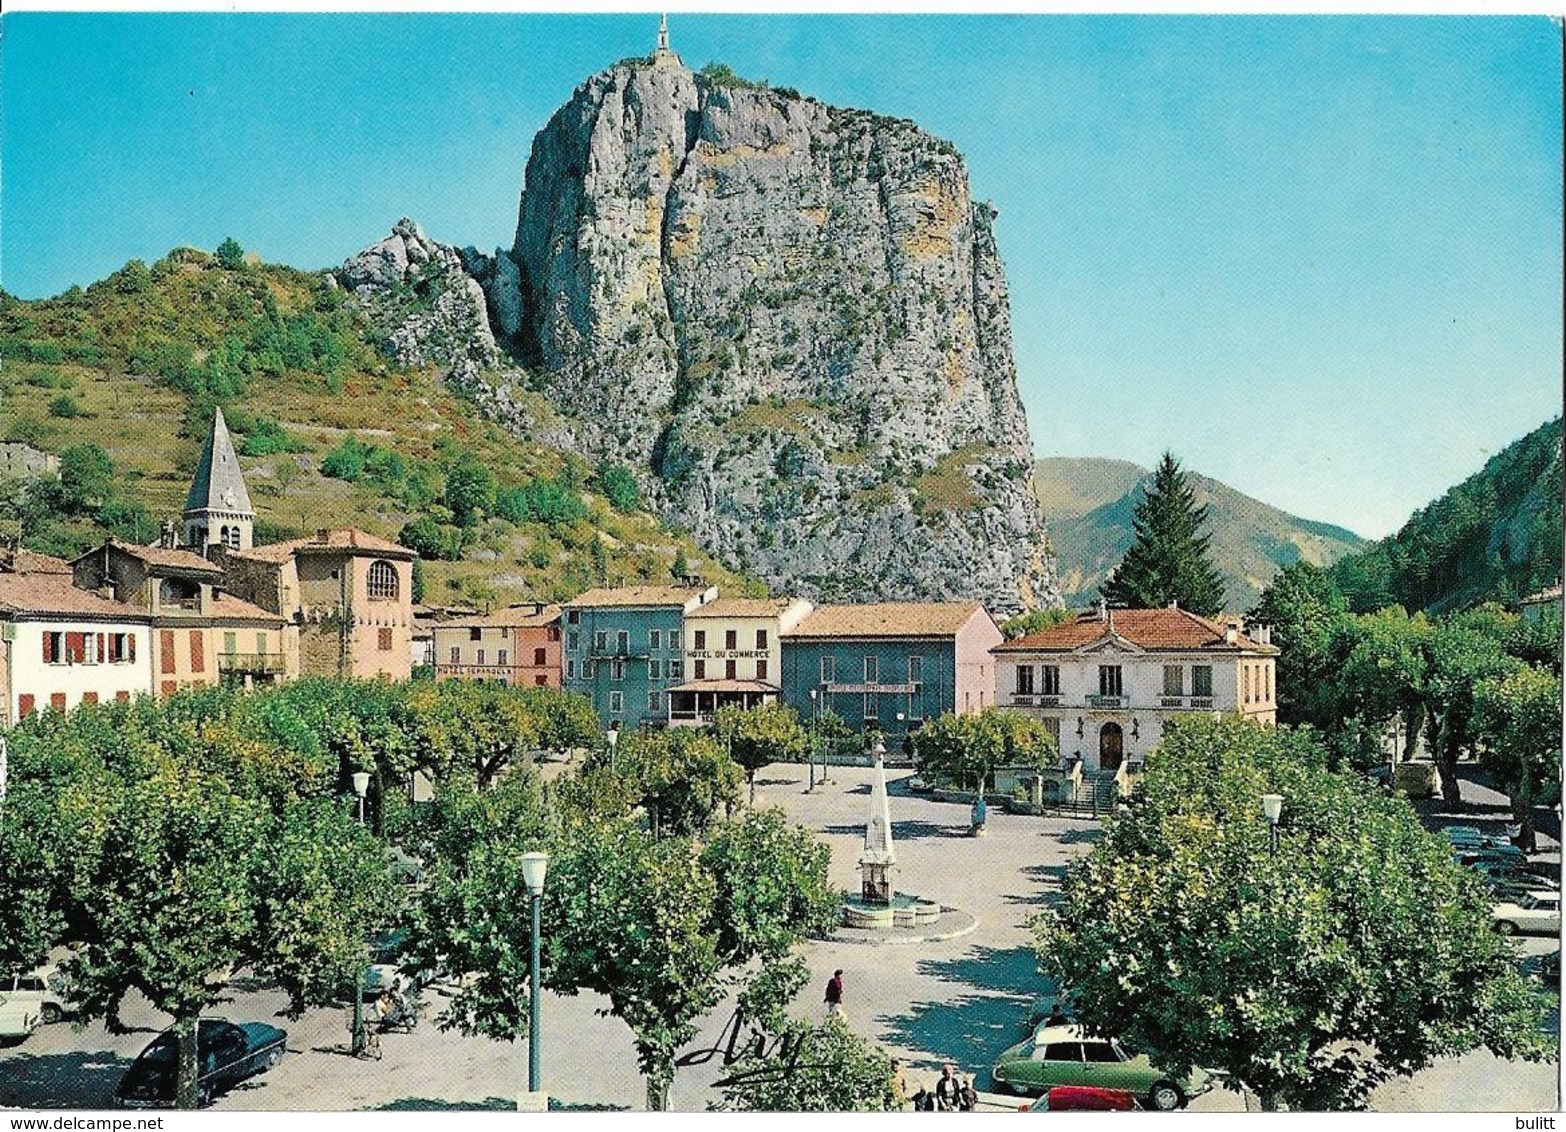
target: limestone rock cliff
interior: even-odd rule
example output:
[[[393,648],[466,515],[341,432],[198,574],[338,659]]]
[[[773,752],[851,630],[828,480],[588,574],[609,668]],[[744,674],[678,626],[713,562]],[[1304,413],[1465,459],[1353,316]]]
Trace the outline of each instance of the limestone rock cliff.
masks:
[[[830,600],[979,597],[998,613],[1058,601],[1031,477],[1032,454],[1012,357],[1008,294],[993,231],[994,209],[970,198],[966,167],[954,147],[909,123],[691,70],[663,55],[621,64],[586,81],[537,135],[528,161],[516,236],[509,251],[460,253],[465,274],[483,287],[489,323],[504,348],[574,429],[582,451],[625,459],[643,474],[652,499],[711,552],[781,589]],[[401,262],[394,248],[364,253],[344,284]],[[456,352],[472,358],[493,346],[480,335]],[[404,351],[435,360],[428,346]]]

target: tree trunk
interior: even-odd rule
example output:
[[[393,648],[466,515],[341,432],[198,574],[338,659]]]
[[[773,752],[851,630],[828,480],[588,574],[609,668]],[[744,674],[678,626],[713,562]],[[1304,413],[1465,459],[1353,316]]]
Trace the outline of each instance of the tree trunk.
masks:
[[[193,1112],[198,1106],[198,1076],[199,1068],[197,1015],[191,1015],[177,1019],[174,1027],[177,1038],[176,1108]]]
[[[755,806],[755,773],[754,769],[747,769],[747,777],[749,789],[749,805],[753,810]]]
[[[1458,813],[1462,811],[1460,788],[1457,775],[1458,754],[1456,732],[1451,728],[1444,728],[1445,733],[1436,749],[1436,762],[1441,781],[1441,785],[1444,807],[1448,813]]]
[[[1405,745],[1403,753],[1403,761],[1408,761],[1417,757],[1420,747],[1421,734],[1424,728],[1425,719],[1423,706],[1416,703],[1408,706],[1405,710]]]
[[[670,1090],[674,1074],[672,1065],[658,1065],[646,1076],[646,1110],[652,1112],[664,1112],[669,1110]]]
[[[1536,846],[1536,835],[1534,825],[1532,776],[1524,766],[1519,781],[1512,790],[1511,801],[1514,820],[1519,824],[1518,846],[1526,853],[1534,853]]]

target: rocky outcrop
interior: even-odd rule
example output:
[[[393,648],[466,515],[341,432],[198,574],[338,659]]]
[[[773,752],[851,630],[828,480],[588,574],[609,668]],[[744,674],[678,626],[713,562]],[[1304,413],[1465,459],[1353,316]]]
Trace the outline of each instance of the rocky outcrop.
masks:
[[[832,600],[979,597],[997,612],[1058,602],[1031,476],[1032,454],[1012,357],[1008,296],[988,205],[971,200],[965,164],[952,146],[904,122],[691,70],[662,55],[619,65],[584,82],[533,141],[513,246],[492,256],[454,252],[467,279],[482,287],[489,324],[561,416],[572,423],[580,450],[627,460],[643,474],[650,498],[714,554],[782,590]],[[402,224],[392,237],[348,262],[339,276],[349,288],[394,288],[449,258]],[[399,357],[441,361],[432,335],[472,318],[474,291],[452,286],[459,299],[393,341]],[[471,333],[455,353],[486,356],[494,341]]]

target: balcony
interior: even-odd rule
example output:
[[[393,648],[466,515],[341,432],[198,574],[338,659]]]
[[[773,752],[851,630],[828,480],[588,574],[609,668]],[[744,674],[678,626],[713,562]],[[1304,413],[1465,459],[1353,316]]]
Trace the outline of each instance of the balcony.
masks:
[[[1199,696],[1177,696],[1165,695],[1160,697],[1158,707],[1168,709],[1212,710],[1214,706],[1214,699],[1211,695]]]
[[[217,658],[219,673],[261,675],[282,675],[286,670],[283,654],[265,653],[220,653]]]
[[[1058,695],[1049,695],[1017,692],[1012,696],[1012,706],[1045,708],[1052,707],[1060,707],[1062,698]]]

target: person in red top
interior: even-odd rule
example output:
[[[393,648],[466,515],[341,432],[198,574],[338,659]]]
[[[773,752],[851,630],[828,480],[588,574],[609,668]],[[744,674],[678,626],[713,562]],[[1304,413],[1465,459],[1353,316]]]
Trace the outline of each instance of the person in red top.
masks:
[[[842,969],[837,969],[827,984],[824,998],[827,1015],[844,1015]]]

